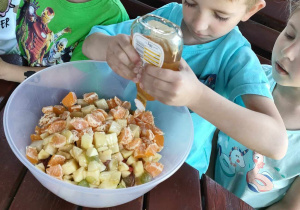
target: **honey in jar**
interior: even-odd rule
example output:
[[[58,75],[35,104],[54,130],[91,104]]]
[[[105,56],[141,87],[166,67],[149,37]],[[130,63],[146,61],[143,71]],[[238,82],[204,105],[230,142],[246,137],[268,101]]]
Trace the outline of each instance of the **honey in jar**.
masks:
[[[136,19],[133,23],[131,27],[131,32],[132,44],[139,54],[143,63],[143,64],[148,63],[152,65],[166,69],[169,69],[177,71],[178,70],[182,52],[183,44],[182,32],[179,26],[166,19],[156,15],[151,14],[147,14]],[[147,101],[152,101],[155,99],[145,91],[140,88],[139,84],[137,84],[137,96],[135,101],[138,109],[144,110],[146,106]]]

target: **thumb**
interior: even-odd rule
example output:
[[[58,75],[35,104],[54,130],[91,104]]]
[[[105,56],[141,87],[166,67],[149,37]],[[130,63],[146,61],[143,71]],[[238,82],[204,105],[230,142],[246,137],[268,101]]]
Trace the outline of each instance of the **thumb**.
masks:
[[[181,59],[179,65],[179,71],[192,71],[190,67],[186,61],[182,58]]]

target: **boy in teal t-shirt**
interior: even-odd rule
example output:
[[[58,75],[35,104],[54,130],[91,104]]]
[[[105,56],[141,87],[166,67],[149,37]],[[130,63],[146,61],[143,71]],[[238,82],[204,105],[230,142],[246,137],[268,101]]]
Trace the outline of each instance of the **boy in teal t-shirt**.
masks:
[[[134,20],[127,21],[117,24],[106,26],[94,26],[83,45],[83,53],[94,60],[106,60],[113,70],[123,77],[140,83],[147,92],[158,100],[168,105],[187,106],[192,112],[194,128],[194,142],[190,153],[186,161],[198,170],[201,175],[207,171],[211,147],[211,141],[216,127],[234,137],[251,148],[255,148],[258,142],[265,142],[264,147],[259,150],[269,157],[280,158],[286,153],[287,139],[283,123],[277,110],[271,99],[271,95],[268,88],[267,79],[256,56],[250,47],[249,43],[242,35],[236,26],[240,20],[245,21],[252,15],[264,6],[265,2],[261,0],[251,1],[241,0],[237,1],[201,0],[184,0],[183,4],[171,3],[156,10],[152,13],[163,17],[180,26],[183,33],[184,44],[179,71],[163,69],[149,65],[140,73],[141,59],[130,43],[130,26]],[[278,142],[273,147],[269,147],[270,142]],[[241,135],[247,129],[249,136]]]
[[[87,59],[82,53],[82,43],[92,27],[97,24],[102,25],[107,25],[124,21],[129,19],[128,15],[120,0],[82,0],[75,3],[70,0],[53,0],[49,1],[35,0],[25,0],[20,3],[17,18],[17,25],[16,34],[21,54],[28,62],[28,65],[34,67],[45,67],[55,65],[61,63],[70,61]],[[0,60],[0,79],[22,82],[28,76],[41,68],[29,68],[10,65]]]

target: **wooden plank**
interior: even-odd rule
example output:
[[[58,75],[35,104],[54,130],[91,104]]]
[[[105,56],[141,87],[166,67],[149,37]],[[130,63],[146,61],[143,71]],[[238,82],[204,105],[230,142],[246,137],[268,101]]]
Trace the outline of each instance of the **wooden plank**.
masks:
[[[202,209],[201,194],[199,176],[199,172],[195,169],[186,163],[184,163],[180,169],[176,173],[166,180],[157,186],[147,194],[146,199],[146,205],[145,209],[149,210],[166,209],[178,210],[187,209],[199,210]]]
[[[123,204],[118,206],[107,208],[87,208],[85,207],[81,209],[83,210],[142,210],[143,208],[143,196],[140,197],[128,203]]]
[[[121,1],[125,8],[131,19],[138,17],[136,16],[141,16],[151,12],[157,8],[148,5],[144,3],[137,0],[121,0]]]
[[[8,144],[4,133],[3,122],[3,116],[4,110],[3,108],[0,114],[0,167],[1,171],[0,176],[0,209],[7,209],[9,206],[18,188],[18,187],[22,180],[26,171],[26,169],[13,153]]]
[[[62,199],[55,195],[44,187],[38,181],[28,170],[19,189],[10,207],[11,210],[28,209],[52,209],[57,210],[55,209],[73,210],[77,209],[77,206]]]
[[[201,179],[202,196],[204,197],[204,203],[205,209],[212,210],[217,210],[226,209],[230,210],[232,209],[237,210],[241,209],[242,210],[252,210],[253,208],[243,201],[237,197],[232,193],[228,191],[213,180],[204,174]]]
[[[275,30],[255,22],[251,20],[249,20],[245,22],[240,22],[238,26],[240,30],[245,37],[251,44],[252,45],[256,46],[268,52],[272,52],[273,47],[276,40],[279,34],[279,32]]]

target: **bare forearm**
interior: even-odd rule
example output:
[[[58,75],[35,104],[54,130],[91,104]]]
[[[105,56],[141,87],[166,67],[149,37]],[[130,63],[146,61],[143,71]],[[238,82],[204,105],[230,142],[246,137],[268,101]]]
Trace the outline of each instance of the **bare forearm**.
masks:
[[[205,86],[199,86],[200,90],[203,89],[202,94],[194,94],[195,99],[189,107],[189,108],[213,124],[222,131],[248,148],[268,157],[276,159],[282,158],[285,154],[287,146],[287,138],[284,125],[274,104],[268,100],[268,105],[264,110],[264,114],[258,111],[254,111],[240,106],[228,100]],[[271,111],[267,110],[268,107]]]
[[[86,38],[86,39],[83,44],[82,50],[84,55],[93,60],[106,61],[106,53],[108,45],[109,40],[111,37],[107,35],[100,33],[95,33]]]
[[[8,81],[18,82],[20,83],[34,73],[43,69],[45,68],[43,67],[36,67],[20,66],[7,63],[1,60],[0,63],[0,79],[2,79]]]

